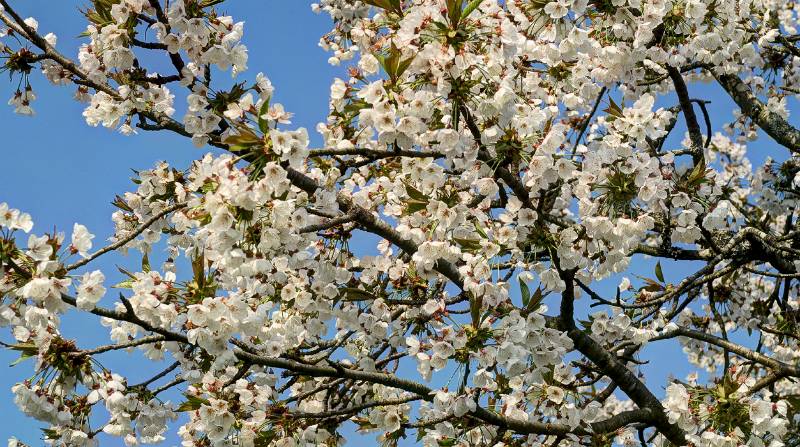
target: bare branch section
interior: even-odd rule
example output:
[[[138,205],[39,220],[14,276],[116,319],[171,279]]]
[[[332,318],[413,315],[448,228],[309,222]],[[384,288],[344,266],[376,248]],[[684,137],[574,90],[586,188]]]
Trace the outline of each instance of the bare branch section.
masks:
[[[148,219],[138,227],[123,238],[114,243],[102,248],[89,256],[66,267],[66,271],[71,271],[86,265],[101,256],[107,253],[112,252],[126,245],[133,240],[150,227],[168,214],[185,207],[186,203],[176,203],[165,208]]]

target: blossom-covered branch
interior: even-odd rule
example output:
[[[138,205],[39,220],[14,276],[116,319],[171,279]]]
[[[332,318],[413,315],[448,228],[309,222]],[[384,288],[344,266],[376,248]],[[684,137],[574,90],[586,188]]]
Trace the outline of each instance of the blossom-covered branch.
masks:
[[[427,447],[469,446],[692,445],[706,447],[795,445],[799,444],[800,260],[798,131],[790,122],[789,99],[800,91],[797,8],[794,3],[733,0],[321,0],[310,8],[331,16],[331,31],[319,41],[342,74],[331,82],[328,115],[317,127],[319,145],[273,97],[275,87],[263,72],[250,77],[244,22],[223,13],[225,0],[92,0],[82,13],[87,23],[76,58],[59,51],[58,38],[24,15],[25,2],[0,0],[0,63],[19,85],[8,103],[20,114],[33,116],[40,81],[73,89],[87,123],[124,133],[168,131],[188,138],[198,147],[218,148],[186,166],[137,169],[131,190],[115,196],[111,243],[92,252],[94,234],[77,222],[70,233],[34,233],[32,216],[0,202],[0,326],[11,328],[3,345],[36,362],[12,390],[19,410],[48,426],[44,434],[51,445],[100,445],[104,436],[121,437],[128,446],[164,442],[171,430],[188,446],[273,446],[340,445],[346,426],[375,434],[386,447],[410,438]],[[641,366],[669,342],[681,346],[692,374],[684,378],[645,375]],[[108,328],[111,343],[66,339],[60,321],[70,309]],[[139,384],[129,381],[131,371],[111,371],[100,362],[111,351],[136,351],[153,364],[136,363]],[[738,107],[729,117],[712,113],[699,80],[719,83]],[[122,255],[141,257],[141,268],[103,272],[96,260]],[[762,152],[759,128],[781,145],[761,167],[752,165],[750,151]],[[170,61],[164,74],[148,64],[154,54]],[[122,275],[112,298],[105,277]],[[236,82],[217,80],[228,72]]]

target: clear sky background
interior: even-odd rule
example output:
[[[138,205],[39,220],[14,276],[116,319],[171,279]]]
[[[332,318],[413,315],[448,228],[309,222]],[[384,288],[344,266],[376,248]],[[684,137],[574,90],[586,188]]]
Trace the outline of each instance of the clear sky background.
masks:
[[[39,98],[33,105],[37,114],[34,119],[15,115],[10,107],[0,106],[0,201],[32,214],[35,222],[34,232],[40,234],[54,227],[69,234],[74,222],[84,223],[96,236],[95,247],[101,246],[114,231],[110,217],[115,209],[110,203],[114,196],[132,189],[130,169],[148,169],[161,159],[182,170],[209,150],[194,148],[188,139],[164,132],[152,133],[141,131],[138,136],[126,137],[107,129],[87,127],[81,113],[85,106],[72,100],[73,88],[52,87],[37,74],[31,80]],[[345,78],[344,67],[332,67],[327,64],[328,54],[317,46],[319,38],[331,28],[328,16],[311,13],[310,2],[295,0],[268,0],[264,1],[229,1],[222,8],[237,20],[245,20],[245,43],[249,49],[249,70],[239,78],[252,80],[257,72],[262,71],[271,79],[276,89],[275,100],[295,114],[292,125],[306,127],[317,145],[320,141],[314,126],[326,118],[330,82],[337,76]],[[23,15],[37,17],[41,33],[54,32],[59,36],[58,49],[74,57],[82,40],[76,37],[86,25],[78,10],[87,2],[72,0],[11,0]],[[0,444],[12,435],[35,446],[40,444],[42,424],[22,415],[12,402],[11,385],[30,376],[32,363],[27,362],[13,368],[5,366],[17,358],[16,353],[3,350],[0,355]],[[663,384],[669,374],[683,378],[691,369],[676,344],[663,343],[647,349],[653,362],[641,368],[651,383]],[[72,312],[64,318],[64,335],[77,338],[82,348],[109,343],[108,332],[92,317],[87,319]],[[715,87],[704,85],[690,85],[691,96],[711,100],[710,109],[715,130],[719,129],[734,107],[728,96]],[[147,377],[155,369],[143,367],[137,355],[109,355],[103,364],[114,370],[130,373],[132,383]],[[106,271],[108,285],[116,283],[115,264],[137,266],[139,258],[133,254],[130,258],[106,257],[92,267]],[[768,154],[786,154],[765,138],[750,153],[751,162],[758,166]],[[675,281],[692,269],[662,261],[667,281]],[[0,98],[4,101],[12,95],[17,83],[0,78]],[[604,281],[600,290],[610,296],[620,278]],[[636,272],[652,276],[652,262],[640,262]],[[123,445],[121,440],[105,437],[101,439],[101,446]],[[172,433],[164,445],[179,445],[178,438]],[[110,306],[114,300],[112,291],[100,304]],[[177,90],[175,102],[179,103],[186,94]],[[682,119],[676,133],[682,136],[685,128]],[[0,340],[11,341],[8,331],[3,331]],[[668,97],[662,105],[671,105],[676,102]],[[182,118],[181,105],[175,118]]]

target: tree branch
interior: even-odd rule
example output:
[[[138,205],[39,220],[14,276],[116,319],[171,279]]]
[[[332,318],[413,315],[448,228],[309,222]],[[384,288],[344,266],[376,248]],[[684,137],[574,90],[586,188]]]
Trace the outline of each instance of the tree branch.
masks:
[[[794,153],[800,153],[800,131],[791,125],[784,119],[777,114],[771,111],[755,96],[747,85],[736,75],[724,74],[712,69],[712,73],[719,83],[741,109],[743,114],[747,116],[757,125],[776,141]]]
[[[124,238],[97,251],[86,258],[69,265],[65,267],[67,271],[71,271],[83,266],[98,258],[104,254],[122,247],[134,239],[152,225],[165,216],[170,213],[186,206],[186,203],[176,203],[164,209],[147,220]]]

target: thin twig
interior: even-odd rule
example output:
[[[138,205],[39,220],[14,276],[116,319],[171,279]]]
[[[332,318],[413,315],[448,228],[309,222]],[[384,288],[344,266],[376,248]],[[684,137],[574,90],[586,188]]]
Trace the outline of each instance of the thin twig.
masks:
[[[83,259],[65,267],[67,271],[71,271],[83,266],[104,254],[124,246],[135,238],[156,222],[168,214],[186,206],[186,203],[176,203],[166,208],[160,212],[154,215],[125,237],[114,243],[103,248]]]

